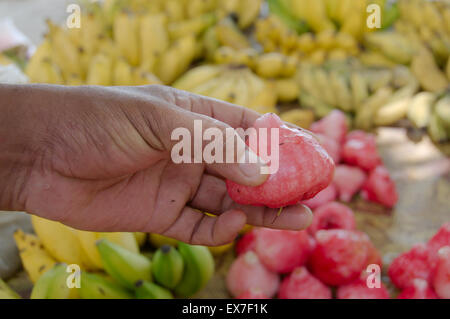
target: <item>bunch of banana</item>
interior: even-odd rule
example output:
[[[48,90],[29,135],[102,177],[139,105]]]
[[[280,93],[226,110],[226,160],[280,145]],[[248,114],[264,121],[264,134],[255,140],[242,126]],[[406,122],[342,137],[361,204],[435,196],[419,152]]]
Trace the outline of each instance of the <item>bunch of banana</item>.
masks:
[[[20,296],[14,291],[0,278],[0,299],[20,299]]]
[[[433,54],[425,47],[423,47],[418,50],[417,54],[413,57],[411,64],[411,71],[416,77],[420,83],[423,89],[428,91],[435,92],[443,91],[450,86],[450,76],[448,79],[443,71],[441,71],[435,62],[433,58]]]
[[[277,16],[271,15],[267,17],[259,20],[256,24],[255,34],[256,38],[263,48],[265,52],[271,52],[276,51],[288,55],[296,55],[300,54],[302,60],[320,64],[329,59],[336,59],[334,60],[344,59],[349,56],[354,56],[359,54],[359,48],[357,40],[347,33],[334,30],[325,30],[315,34],[308,32],[298,35],[292,30],[285,26]]]
[[[299,98],[302,105],[314,111],[318,117],[324,116],[334,108],[338,108],[347,113],[354,126],[360,129],[369,130],[375,126],[392,125],[406,116],[411,99],[419,87],[418,82],[407,67],[399,66],[394,69],[366,68],[354,60],[349,60],[344,63],[328,63],[321,67],[303,63],[296,77],[300,85],[300,94]]]
[[[69,264],[78,264],[81,268],[95,270],[104,268],[101,258],[96,246],[96,242],[100,239],[106,239],[133,253],[139,253],[139,247],[134,233],[116,232],[103,233],[83,231],[74,229],[57,222],[32,215],[32,223],[38,238],[18,231],[15,235],[16,242],[18,247],[21,252],[21,258],[25,268],[33,281],[36,281],[41,274],[53,264],[57,261]],[[33,249],[27,247],[27,242],[29,247],[33,242]]]
[[[155,4],[137,1],[128,2],[111,0],[100,3],[87,3],[81,17],[82,28],[65,29],[48,21],[49,31],[44,40],[30,60],[26,68],[26,73],[33,82],[40,82],[73,85],[87,84],[96,85],[124,85],[169,84],[187,70],[193,60],[202,56],[204,48],[198,38],[216,21],[215,0],[196,1],[191,5],[182,0],[158,1],[150,1]]]
[[[295,28],[291,22],[292,18],[302,21],[306,24],[309,29],[315,33],[330,32],[338,31],[352,37],[356,41],[361,41],[364,35],[378,29],[369,27],[368,20],[373,19],[371,10],[367,10],[369,5],[375,4],[379,6],[381,28],[388,28],[398,17],[398,9],[396,4],[389,5],[386,0],[319,0],[315,1],[303,0],[269,0],[269,7],[272,13],[276,14],[291,30],[295,30],[300,33],[304,32],[306,28]]]
[[[173,85],[176,88],[184,90],[225,101],[247,107],[263,113],[276,111],[276,107],[277,95],[273,83],[264,80],[257,76],[248,68],[244,66],[226,65],[211,65],[207,64],[192,69],[179,78]]]
[[[15,231],[13,236],[21,258],[22,264],[30,279],[34,284],[38,280],[40,276],[50,269],[55,265],[56,261],[45,249],[42,244],[42,243],[38,237],[32,234],[27,234],[19,229]]]
[[[225,47],[233,50],[240,51],[245,49],[252,50],[250,42],[246,36],[239,28],[235,20],[235,16],[231,15],[232,16],[227,16],[218,21],[218,23],[205,31],[201,38],[201,44],[203,52],[200,53],[206,58],[210,60],[214,60],[222,54],[215,53],[222,47]],[[227,58],[227,52],[223,52],[224,56],[222,60]]]

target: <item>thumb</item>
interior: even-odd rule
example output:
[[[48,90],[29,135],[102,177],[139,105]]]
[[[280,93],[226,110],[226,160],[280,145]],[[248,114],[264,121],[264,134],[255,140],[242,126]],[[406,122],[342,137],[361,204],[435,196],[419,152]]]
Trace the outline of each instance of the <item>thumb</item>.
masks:
[[[268,175],[263,173],[263,169],[266,165],[245,143],[242,137],[231,126],[205,115],[191,112],[181,109],[171,109],[176,112],[173,113],[168,120],[169,125],[165,127],[170,131],[163,135],[170,137],[170,141],[167,141],[171,151],[171,158],[174,163],[203,163],[207,165],[208,171],[216,174],[242,185],[255,186],[260,185],[267,179]]]

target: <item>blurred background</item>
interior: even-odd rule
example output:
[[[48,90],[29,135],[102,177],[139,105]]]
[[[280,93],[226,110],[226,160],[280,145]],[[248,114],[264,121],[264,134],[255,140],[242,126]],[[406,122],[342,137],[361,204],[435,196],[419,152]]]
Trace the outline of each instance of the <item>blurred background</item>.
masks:
[[[0,296],[34,298],[167,298],[171,296],[205,298],[253,297],[270,298],[389,298],[450,298],[442,279],[450,267],[449,254],[437,252],[450,244],[450,58],[450,2],[419,0],[267,0],[115,0],[93,1],[39,0],[0,0],[0,83],[43,83],[69,85],[140,85],[163,84],[248,107],[262,113],[275,112],[284,120],[311,130],[336,163],[333,184],[305,203],[314,211],[313,227],[301,232],[272,231],[246,227],[234,243],[219,247],[191,247],[154,234],[80,232],[57,223],[30,217],[24,213],[1,212],[0,218]],[[66,273],[54,266],[55,262],[80,264],[84,274],[82,289],[52,289]],[[369,289],[364,282],[365,266],[371,263],[380,264],[383,288]],[[338,271],[361,255],[362,250],[367,256],[347,277]],[[349,251],[326,270],[323,266],[340,246]],[[372,248],[357,248],[349,237],[356,234]],[[70,4],[77,4],[82,12],[66,11]],[[195,259],[205,265],[199,269],[190,269]],[[68,28],[68,22],[81,22],[81,28]],[[330,240],[340,233],[348,241]],[[189,278],[200,285],[180,284]],[[163,272],[169,265],[175,269],[172,274]],[[145,283],[137,288],[132,285],[139,279]],[[109,292],[105,295],[99,294],[98,286]],[[322,294],[312,294],[318,285]],[[94,244],[102,238],[102,249]],[[270,260],[279,260],[281,264],[272,264]]]

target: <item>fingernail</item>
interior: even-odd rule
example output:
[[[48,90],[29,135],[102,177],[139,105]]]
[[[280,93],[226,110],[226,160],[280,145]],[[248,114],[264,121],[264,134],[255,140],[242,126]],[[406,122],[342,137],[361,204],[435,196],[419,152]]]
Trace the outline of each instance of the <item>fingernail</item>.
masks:
[[[238,160],[240,170],[245,176],[253,178],[262,176],[262,168],[267,166],[267,164],[250,149],[248,147]]]

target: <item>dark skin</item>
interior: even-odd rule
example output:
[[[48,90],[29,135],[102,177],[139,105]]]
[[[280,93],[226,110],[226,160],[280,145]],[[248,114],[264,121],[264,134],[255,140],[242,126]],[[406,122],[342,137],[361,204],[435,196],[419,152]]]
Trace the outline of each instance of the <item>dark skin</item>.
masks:
[[[286,207],[279,217],[277,209],[238,205],[228,198],[224,179],[230,179],[241,184],[255,186],[264,182],[268,176],[260,174],[261,163],[245,164],[174,164],[171,159],[171,148],[177,141],[171,141],[171,132],[178,127],[186,127],[193,133],[193,120],[202,120],[203,128],[216,127],[223,131],[228,127],[250,127],[259,114],[245,108],[162,86],[122,87],[70,87],[43,85],[0,85],[0,209],[26,211],[80,229],[94,231],[138,231],[158,233],[194,244],[219,245],[232,241],[245,224],[283,229],[304,229],[310,224],[311,216],[309,209],[301,205]],[[217,215],[213,217],[203,214],[199,210]],[[240,149],[235,152],[240,154],[246,150]]]

